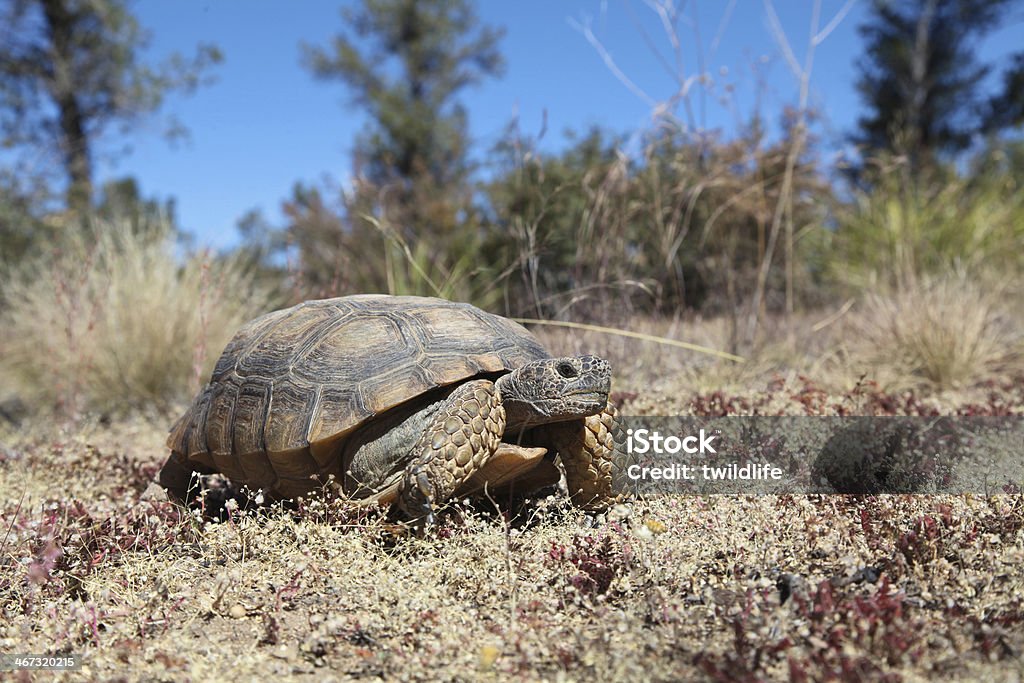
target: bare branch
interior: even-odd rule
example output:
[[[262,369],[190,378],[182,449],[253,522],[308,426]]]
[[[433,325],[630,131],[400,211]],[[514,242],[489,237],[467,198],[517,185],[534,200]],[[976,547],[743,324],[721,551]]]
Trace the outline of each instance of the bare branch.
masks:
[[[631,3],[625,2],[625,6],[630,16],[632,22],[645,44],[665,70],[668,75],[674,80],[681,83],[682,79],[681,74],[677,69],[673,67],[661,52],[649,33],[645,30],[643,26],[632,7]]]
[[[675,52],[678,54],[681,47],[677,32],[672,19],[675,14],[674,6],[670,14],[669,8],[664,1],[645,0],[646,4],[659,16],[664,30]]]
[[[717,29],[715,37],[712,42],[710,48],[712,59],[716,53],[717,50],[736,5],[736,0],[730,0],[727,6]]]
[[[822,42],[836,29],[858,0],[847,0],[846,4],[841,8],[825,28],[823,29],[812,38],[812,43],[816,46]]]
[[[653,108],[657,106],[658,102],[626,76],[617,65],[611,55],[592,31],[589,19],[583,24],[569,18],[570,26],[581,32],[586,39],[600,55],[606,66],[619,81],[649,106]]]
[[[812,13],[805,63],[802,68],[797,64],[780,25],[771,0],[763,0],[773,25],[777,28],[777,38],[792,61],[791,67],[799,79],[800,87],[798,117],[786,159],[782,184],[774,212],[764,255],[758,271],[757,281],[748,317],[747,338],[753,344],[759,320],[759,313],[778,240],[784,226],[786,235],[786,251],[787,321],[791,315],[792,297],[792,255],[793,229],[791,213],[793,197],[793,187],[795,168],[806,138],[806,114],[809,95],[809,86],[816,44],[813,39],[819,30],[821,0],[815,0]]]
[[[764,0],[764,6],[767,13],[772,32],[791,70],[797,78],[802,78],[803,73],[801,68],[790,45],[774,7],[772,0]]]
[[[697,55],[698,74],[706,86],[707,70],[699,21],[699,15],[695,0],[692,4],[693,18],[692,25],[694,37],[696,42]],[[700,125],[703,130],[707,123],[706,110],[707,87],[699,89],[700,107]]]

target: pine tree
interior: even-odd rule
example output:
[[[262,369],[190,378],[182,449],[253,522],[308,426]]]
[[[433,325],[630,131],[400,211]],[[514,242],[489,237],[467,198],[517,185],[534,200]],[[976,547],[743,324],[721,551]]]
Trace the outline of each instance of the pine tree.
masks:
[[[148,39],[122,0],[0,0],[0,145],[41,157],[51,156],[59,159],[66,178],[66,206],[82,215],[92,209],[94,149],[101,135],[114,124],[129,126],[160,107],[164,94],[173,89],[191,90],[199,85],[207,68],[221,59],[216,47],[202,45],[192,60],[176,55],[158,69],[140,64],[140,52]]]
[[[355,190],[346,200],[345,224],[351,240],[363,234],[367,243],[375,238],[400,244],[409,253],[425,253],[420,245],[430,246],[429,263],[418,265],[419,269],[436,271],[442,278],[450,277],[461,235],[474,220],[467,113],[458,100],[464,89],[502,72],[503,60],[496,47],[502,32],[482,25],[466,0],[365,0],[356,7],[347,7],[341,12],[348,31],[335,37],[330,47],[305,46],[306,66],[320,79],[341,81],[348,89],[353,104],[365,111],[370,121],[356,141],[354,152]],[[325,258],[323,252],[314,253],[335,229],[324,231],[323,206],[308,203],[314,193],[300,187],[286,210],[292,217],[293,240],[301,245],[307,270]],[[360,287],[393,285],[389,283],[354,283]],[[324,280],[325,273],[313,273],[312,280]],[[342,268],[350,273],[365,263]],[[335,234],[328,250],[342,238]],[[331,269],[330,263],[322,263],[319,270]]]
[[[1006,128],[1012,128],[1024,125],[1024,51],[1013,55],[1012,64],[1002,73],[1002,87],[1000,92],[990,98],[988,102],[985,121],[985,130],[989,133],[997,133]]]
[[[882,151],[906,155],[914,171],[942,156],[963,151],[983,128],[978,84],[990,68],[977,60],[974,51],[975,42],[996,23],[1012,0],[875,0],[870,21],[859,28],[866,43],[866,57],[860,61],[857,87],[869,110],[859,121],[859,130],[854,138],[867,156]]]

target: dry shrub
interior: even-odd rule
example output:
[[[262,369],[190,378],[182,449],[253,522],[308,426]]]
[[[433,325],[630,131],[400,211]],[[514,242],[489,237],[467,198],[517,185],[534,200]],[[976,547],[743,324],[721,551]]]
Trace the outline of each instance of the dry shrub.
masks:
[[[2,311],[3,378],[23,399],[38,408],[52,408],[72,416],[84,410],[123,412],[166,408],[190,396],[209,373],[221,349],[243,322],[269,307],[268,295],[256,286],[252,276],[238,260],[216,258],[204,252],[181,259],[175,256],[174,243],[167,231],[133,232],[124,222],[102,224],[92,231],[73,231],[44,258],[23,265],[4,285],[6,308]]]
[[[1001,287],[989,287],[964,275],[950,275],[944,277],[924,280],[892,295],[870,294],[851,322],[853,357],[869,365],[866,372],[874,378],[896,383],[919,384],[922,380],[942,388],[956,387],[977,380],[1021,360],[1021,330],[1007,310]]]

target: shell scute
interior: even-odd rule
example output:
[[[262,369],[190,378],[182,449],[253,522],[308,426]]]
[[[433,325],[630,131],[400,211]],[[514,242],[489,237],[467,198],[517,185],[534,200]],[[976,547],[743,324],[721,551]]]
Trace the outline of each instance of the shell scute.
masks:
[[[258,326],[249,340],[237,353],[235,369],[239,376],[272,379],[288,375],[298,347],[306,347],[315,342],[318,336],[326,333],[325,328],[332,324],[340,324],[343,320],[333,308],[296,309],[290,315],[271,318],[273,324]]]
[[[264,435],[264,428],[269,405],[270,384],[249,380],[240,387],[235,403],[232,436],[232,451],[235,455],[242,456],[254,453],[265,452]]]
[[[232,381],[226,380],[214,385],[206,418],[206,440],[209,453],[214,456],[233,454],[233,432],[234,410],[237,403],[238,391],[236,384]]]
[[[271,384],[268,413],[263,435],[265,446],[269,452],[280,452],[296,448],[290,445],[304,442],[307,438],[312,410],[317,398],[317,391],[310,391],[308,387],[298,386],[293,382],[279,382]]]

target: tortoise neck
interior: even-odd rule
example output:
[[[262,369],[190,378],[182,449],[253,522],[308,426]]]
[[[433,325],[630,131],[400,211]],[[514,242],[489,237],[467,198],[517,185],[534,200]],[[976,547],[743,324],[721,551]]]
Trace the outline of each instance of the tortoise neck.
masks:
[[[495,386],[506,413],[506,430],[513,430],[527,427],[539,421],[539,417],[529,404],[519,399],[520,393],[518,386],[518,369],[498,378],[495,382]]]

